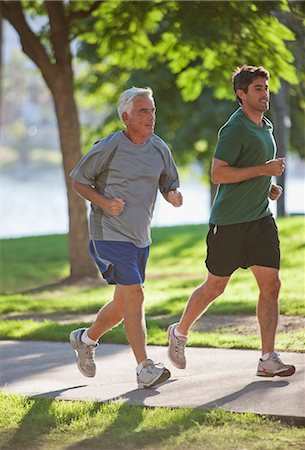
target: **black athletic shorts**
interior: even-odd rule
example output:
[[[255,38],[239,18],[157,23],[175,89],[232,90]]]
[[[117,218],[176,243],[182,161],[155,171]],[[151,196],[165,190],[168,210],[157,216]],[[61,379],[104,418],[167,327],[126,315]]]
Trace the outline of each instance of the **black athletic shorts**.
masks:
[[[251,222],[228,225],[218,225],[210,224],[210,229],[206,238],[207,246],[207,252],[206,265],[210,273],[217,276],[230,276],[236,269],[240,267],[245,269],[253,265],[264,266],[279,269],[280,263],[280,248],[277,227],[272,216],[267,217]]]

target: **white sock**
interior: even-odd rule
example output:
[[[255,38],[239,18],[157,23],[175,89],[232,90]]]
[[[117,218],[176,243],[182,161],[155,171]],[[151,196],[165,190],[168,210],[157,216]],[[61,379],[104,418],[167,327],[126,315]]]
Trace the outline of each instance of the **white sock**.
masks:
[[[182,334],[177,330],[177,326],[176,326],[173,331],[175,336],[175,337],[179,338],[180,337],[186,338],[187,336]]]
[[[97,341],[95,340],[93,340],[88,336],[87,331],[89,329],[86,329],[81,336],[81,341],[88,346],[92,345],[96,345]]]
[[[267,354],[263,354],[261,357],[261,360],[264,361],[266,361],[269,357],[271,353],[265,353]]]
[[[148,358],[144,359],[141,363],[139,363],[136,369],[137,374],[139,374],[141,371],[143,367],[145,360],[146,362]]]

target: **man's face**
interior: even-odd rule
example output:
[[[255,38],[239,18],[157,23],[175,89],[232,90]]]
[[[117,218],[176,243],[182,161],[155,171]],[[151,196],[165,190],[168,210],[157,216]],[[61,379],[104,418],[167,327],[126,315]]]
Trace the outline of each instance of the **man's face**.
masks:
[[[269,88],[268,81],[262,77],[259,77],[254,79],[252,83],[248,87],[247,94],[241,90],[237,90],[237,95],[241,98],[243,107],[257,112],[263,112],[269,110]]]
[[[135,98],[133,103],[133,107],[131,111],[130,115],[125,112],[122,116],[128,133],[129,131],[131,134],[143,139],[143,142],[154,132],[156,113],[155,105],[153,99],[146,95],[144,96],[140,96]]]

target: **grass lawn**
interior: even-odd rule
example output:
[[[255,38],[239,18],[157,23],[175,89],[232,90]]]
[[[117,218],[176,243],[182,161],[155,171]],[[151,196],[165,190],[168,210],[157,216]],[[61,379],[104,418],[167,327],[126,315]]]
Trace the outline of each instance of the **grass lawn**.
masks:
[[[17,450],[21,449],[32,450],[92,450],[99,449],[116,450],[129,449],[162,450],[267,450],[304,449],[305,429],[283,423],[273,419],[248,413],[240,414],[233,414],[220,409],[205,410],[197,409],[151,408],[127,405],[119,402],[101,404],[92,402],[50,400],[42,398],[28,398],[18,395],[9,395],[0,393],[0,448],[4,450]]]
[[[100,307],[112,298],[113,287],[102,284],[90,284],[72,285],[57,283],[68,275],[67,238],[63,235],[54,235],[5,240],[1,241],[1,259],[4,263],[1,268],[0,323],[0,338],[7,339],[66,340],[69,332],[77,326],[89,325],[81,319],[83,314],[96,313]],[[146,308],[148,331],[148,344],[166,345],[166,329],[168,324],[179,317],[190,293],[204,280],[206,273],[204,261],[206,252],[205,238],[207,225],[190,225],[188,226],[157,228],[153,229],[153,243],[147,270],[147,279],[145,284]],[[290,217],[278,220],[282,251],[281,274],[282,281],[281,300],[281,314],[305,316],[304,287],[305,236],[304,217]],[[232,277],[225,293],[211,306],[206,314],[206,321],[210,315],[229,314],[255,315],[258,292],[255,281],[249,270],[239,269]],[[235,348],[258,348],[260,344],[259,334],[246,334],[242,327],[221,327],[213,332],[195,331],[190,334],[190,345]],[[305,339],[303,330],[297,329],[277,334],[277,349],[282,350],[304,351]],[[103,337],[103,342],[127,343],[123,327],[121,324]],[[76,317],[74,323],[60,323],[58,318],[68,313],[75,313]],[[45,320],[41,320],[41,313]]]
[[[16,239],[9,239],[1,241],[1,258],[3,262],[1,272],[0,319],[0,338],[7,339],[66,340],[69,332],[77,326],[89,324],[82,320],[81,314],[96,313],[101,306],[111,299],[114,287],[103,284],[84,284],[80,285],[56,284],[68,275],[67,246],[67,237],[63,235],[55,235]],[[206,270],[204,262],[206,250],[205,239],[207,225],[189,225],[188,226],[157,228],[153,229],[153,243],[147,270],[147,279],[145,284],[146,308],[149,344],[166,345],[166,326],[179,317],[189,295],[205,278]],[[278,220],[282,251],[281,274],[282,281],[281,300],[281,314],[305,316],[304,288],[305,224],[304,217],[291,217]],[[258,291],[255,281],[249,270],[239,269],[232,277],[225,293],[211,306],[206,314],[206,321],[209,315],[230,314],[255,315]],[[242,328],[220,328],[213,332],[192,332],[190,336],[190,345],[235,348],[258,348],[260,344],[259,334],[245,334]],[[299,329],[277,334],[277,349],[282,350],[304,351],[305,345],[304,330]],[[102,338],[104,342],[127,343],[123,327],[121,324]],[[57,319],[68,313],[76,314],[74,323],[61,323]],[[42,313],[45,320],[37,320]],[[26,320],[19,320],[22,314]]]
[[[120,402],[103,403],[53,400],[42,398],[30,398],[0,392],[0,448],[4,450],[93,450],[97,449],[118,450],[126,449],[165,450],[269,450],[304,449],[305,429],[292,424],[253,414],[230,413],[221,409],[204,410],[198,409],[151,408],[128,405]],[[94,283],[68,284],[59,282],[68,276],[67,236],[57,235],[5,240],[1,241],[0,339],[22,339],[67,341],[67,336],[73,328],[87,324],[82,319],[82,315],[94,313],[112,297],[113,287]],[[148,265],[145,289],[149,344],[166,344],[166,325],[179,317],[192,290],[205,279],[206,271],[204,263],[206,249],[205,242],[206,226],[195,225],[191,226],[154,229],[150,260]],[[281,313],[288,316],[305,316],[304,291],[304,259],[305,246],[303,217],[293,217],[278,220],[282,247],[282,270]],[[257,288],[249,271],[238,270],[233,276],[230,285],[221,298],[210,307],[204,320],[221,315],[255,315]],[[221,327],[213,332],[195,331],[190,334],[190,345],[235,348],[259,348],[260,342],[258,334],[249,333],[242,327]],[[279,350],[305,351],[304,332],[300,328],[277,334],[277,346]],[[124,330],[121,324],[103,337],[103,342],[126,343]],[[66,314],[75,314],[75,321],[63,324],[59,319]]]

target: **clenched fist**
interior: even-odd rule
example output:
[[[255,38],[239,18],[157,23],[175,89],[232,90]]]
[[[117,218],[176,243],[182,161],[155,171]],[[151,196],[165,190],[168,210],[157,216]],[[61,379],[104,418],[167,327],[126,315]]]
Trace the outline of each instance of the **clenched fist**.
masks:
[[[169,191],[167,194],[167,201],[173,205],[175,207],[179,207],[182,205],[183,201],[183,197],[181,193],[179,191],[175,190],[176,191]]]
[[[285,158],[278,158],[276,159],[270,160],[266,162],[264,167],[265,175],[270,176],[281,176],[285,169]]]
[[[278,185],[273,185],[272,183],[269,193],[269,198],[272,200],[277,200],[281,197],[283,190],[283,188],[282,187]]]
[[[124,209],[125,203],[123,199],[119,198],[114,198],[110,199],[107,199],[107,205],[103,208],[112,216],[117,216],[120,214],[121,214]]]

